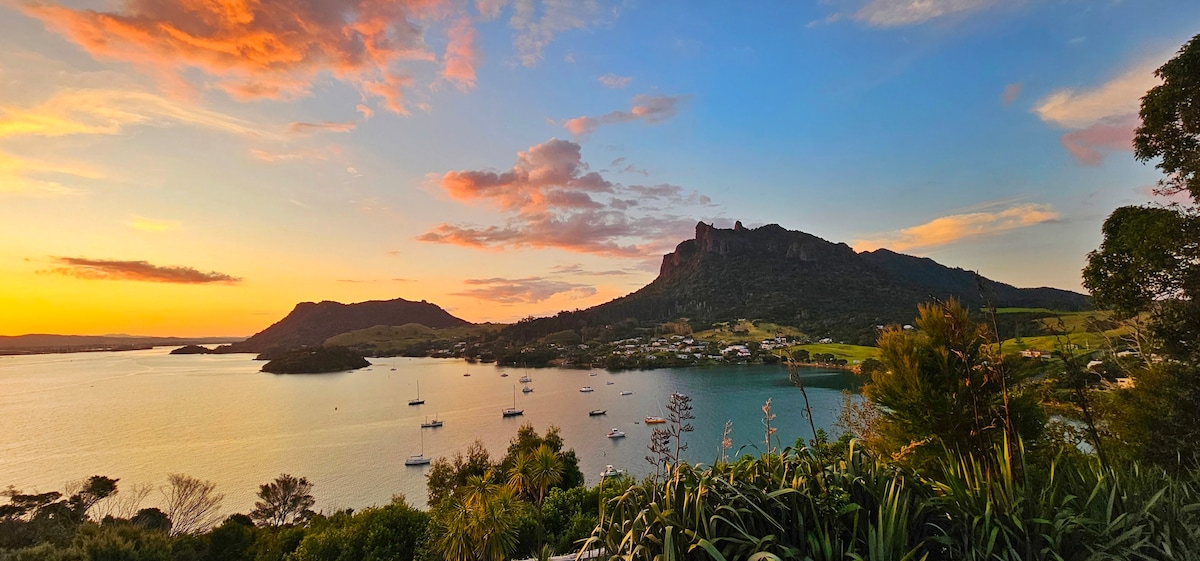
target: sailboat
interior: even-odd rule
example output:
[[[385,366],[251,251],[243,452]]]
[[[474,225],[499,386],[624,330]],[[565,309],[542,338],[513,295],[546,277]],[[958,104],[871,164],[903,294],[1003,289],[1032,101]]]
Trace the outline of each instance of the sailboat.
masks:
[[[511,417],[516,416],[523,415],[523,409],[516,409],[516,388],[514,385],[513,390],[513,406],[505,409],[501,412],[503,417]]]
[[[416,466],[431,464],[431,459],[427,457],[423,454],[423,432],[421,432],[421,454],[417,455],[410,455],[405,461],[405,466]]]
[[[424,400],[420,398],[419,387],[419,381],[416,382],[417,388],[417,397],[409,400],[408,405],[412,406],[425,404]]]
[[[431,421],[426,416],[426,420],[421,425],[422,428],[437,428],[443,426],[443,421],[437,419],[435,414],[435,419]]]

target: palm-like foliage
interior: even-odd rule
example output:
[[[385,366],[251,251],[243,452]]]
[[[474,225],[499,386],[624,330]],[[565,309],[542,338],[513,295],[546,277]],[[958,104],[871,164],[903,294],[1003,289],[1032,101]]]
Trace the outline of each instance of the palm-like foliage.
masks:
[[[515,548],[517,541],[517,524],[524,504],[516,496],[512,487],[493,483],[490,473],[482,477],[474,476],[469,478],[462,493],[458,494],[441,506],[444,510],[439,517],[444,529],[437,538],[436,548],[446,559],[456,561],[502,561]]]
[[[1176,476],[1159,469],[1107,470],[1094,461],[1058,462],[1040,468],[1023,465],[1021,444],[997,443],[989,457],[959,456],[943,448],[938,468],[925,474],[869,457],[853,447],[843,456],[834,458],[805,449],[786,449],[770,458],[746,458],[704,469],[685,464],[676,467],[676,476],[656,484],[649,480],[630,487],[607,504],[586,548],[605,548],[614,559],[770,559],[908,561],[949,559],[1011,561],[1048,560],[1195,559],[1200,552],[1200,472]]]

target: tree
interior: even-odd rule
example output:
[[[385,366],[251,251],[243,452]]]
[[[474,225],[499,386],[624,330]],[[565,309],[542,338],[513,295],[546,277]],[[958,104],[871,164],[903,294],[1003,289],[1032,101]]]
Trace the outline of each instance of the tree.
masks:
[[[1140,113],[1142,124],[1137,129],[1134,141],[1135,157],[1144,162],[1159,158],[1160,162],[1155,165],[1167,175],[1159,184],[1164,193],[1171,194],[1187,191],[1196,202],[1200,202],[1200,34],[1187,42],[1173,58],[1155,71],[1155,75],[1164,80],[1162,84],[1151,89],[1142,99]]]
[[[166,513],[172,524],[170,533],[172,536],[206,531],[219,521],[220,507],[225,495],[215,492],[215,483],[180,474],[168,474],[168,485],[161,489],[165,501]]]
[[[311,493],[313,486],[305,477],[297,478],[287,474],[282,474],[272,482],[261,486],[257,496],[261,499],[256,501],[254,509],[249,516],[260,525],[277,528],[288,525],[306,522],[314,513],[310,508],[316,503]]]
[[[146,508],[138,511],[130,520],[132,524],[139,526],[145,529],[158,531],[169,534],[172,526],[172,522],[169,516],[158,508]]]
[[[370,507],[356,513],[345,511],[326,517],[319,515],[315,516],[294,555],[295,561],[408,561],[417,558],[419,547],[424,539],[430,515],[407,504],[402,497],[395,497],[389,505],[382,507]]]
[[[463,490],[442,503],[435,511],[434,516],[438,529],[435,547],[444,558],[453,561],[473,561],[477,560],[502,561],[517,545],[517,525],[522,512],[522,503],[516,496],[511,486],[494,484],[490,472],[482,476],[470,476]]]
[[[432,508],[452,497],[458,489],[463,488],[469,478],[473,476],[482,477],[492,468],[489,452],[484,447],[481,441],[477,440],[468,447],[466,456],[459,452],[452,459],[440,457],[433,461],[427,476],[428,503]]]
[[[117,493],[117,479],[101,476],[92,476],[80,484],[78,489],[67,501],[81,519],[86,518],[89,510],[97,503]]]
[[[1200,396],[1200,69],[1200,34],[1187,42],[1173,58],[1154,72],[1164,83],[1151,89],[1142,100],[1140,114],[1142,121],[1134,140],[1135,156],[1143,162],[1154,160],[1166,176],[1158,183],[1160,194],[1188,194],[1191,204],[1176,203],[1170,206],[1133,206],[1118,208],[1104,221],[1102,246],[1089,254],[1083,282],[1099,305],[1116,311],[1120,319],[1145,320],[1148,338],[1138,341],[1144,364],[1130,373],[1137,381],[1133,388],[1116,392],[1112,417],[1107,421],[1123,451],[1170,468],[1194,464],[1200,451],[1200,422],[1196,419]]]
[[[1002,380],[1008,373],[987,346],[990,340],[987,328],[972,321],[967,310],[954,300],[921,305],[915,323],[920,330],[910,331],[894,327],[883,330],[878,342],[883,369],[876,369],[864,388],[864,395],[879,411],[878,427],[884,440],[893,451],[915,450],[932,441],[940,442],[955,453],[985,457],[1010,426],[1024,439],[1032,440],[1041,434],[1042,423],[1034,407],[1005,406],[1003,387],[1013,385]]]

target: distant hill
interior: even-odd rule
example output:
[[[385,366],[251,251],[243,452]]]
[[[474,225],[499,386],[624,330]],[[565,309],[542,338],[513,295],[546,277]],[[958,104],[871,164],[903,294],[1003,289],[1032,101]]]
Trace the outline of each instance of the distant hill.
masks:
[[[228,353],[259,353],[271,350],[319,346],[332,336],[376,326],[397,326],[409,324],[418,324],[431,328],[442,328],[466,326],[472,324],[448,313],[436,305],[423,301],[417,302],[398,299],[345,304],[329,301],[317,303],[305,302],[298,304],[286,317],[242,342],[217,348],[217,352]]]
[[[175,346],[206,343],[229,343],[242,340],[242,338],[221,338],[217,337],[199,338],[158,337],[119,335],[85,336],[75,335],[29,334],[17,336],[0,336],[0,355],[35,354],[130,350],[143,349],[159,346]]]
[[[740,318],[760,319],[799,327],[810,334],[831,337],[848,342],[873,343],[877,325],[912,322],[919,303],[953,297],[976,309],[985,305],[979,287],[995,306],[1052,308],[1058,310],[1087,310],[1089,299],[1081,294],[1050,288],[1023,289],[980,277],[969,271],[947,267],[930,260],[883,250],[858,254],[845,243],[833,243],[810,234],[771,225],[746,230],[739,221],[733,229],[719,229],[702,222],[696,225],[696,238],[679,243],[675,251],[664,256],[657,279],[634,293],[586,310],[560,313],[557,317],[520,322],[504,332],[511,339],[521,341],[568,329],[610,324],[629,319],[652,322],[687,318],[700,322],[723,321]]]

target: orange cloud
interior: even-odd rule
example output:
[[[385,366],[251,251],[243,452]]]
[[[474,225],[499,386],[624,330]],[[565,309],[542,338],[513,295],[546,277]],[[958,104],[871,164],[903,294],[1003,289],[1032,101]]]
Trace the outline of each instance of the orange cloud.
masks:
[[[684,96],[646,95],[638,95],[633,98],[633,105],[629,111],[615,111],[596,117],[583,116],[567,120],[562,124],[571,134],[577,137],[586,136],[600,126],[642,120],[648,123],[658,123],[674,117],[677,106],[686,98]]]
[[[99,260],[93,259],[61,257],[53,260],[62,266],[42,272],[63,275],[92,280],[123,280],[168,283],[191,284],[206,284],[210,283],[233,284],[239,283],[242,279],[214,271],[205,273],[189,267],[171,266],[157,266],[144,261]]]
[[[473,88],[476,82],[476,74],[475,65],[479,55],[475,45],[475,31],[467,18],[460,18],[448,31],[448,42],[444,59],[444,67],[442,76],[453,83],[461,90]]]
[[[585,298],[596,294],[596,289],[590,286],[533,277],[518,279],[492,278],[488,279],[466,279],[463,283],[476,288],[450,294],[457,296],[465,296],[503,304],[532,303],[540,302],[558,294],[570,294],[575,298]]]
[[[408,75],[395,68],[404,61],[434,61],[436,57],[426,49],[423,34],[425,21],[444,17],[453,4],[447,0],[270,0],[173,1],[167,0],[129,0],[116,12],[74,9],[51,3],[27,5],[23,10],[98,58],[130,62],[158,75],[165,82],[186,80],[192,68],[213,77],[212,85],[239,99],[287,99],[307,94],[318,75],[329,75],[357,86],[364,92],[382,98],[386,108],[403,113],[398,77]]]
[[[999,233],[1058,220],[1060,215],[1048,205],[1028,204],[1009,208],[998,212],[977,212],[945,216],[930,221],[924,224],[855,241],[851,244],[856,251],[870,251],[884,247],[897,251],[924,249],[945,245],[966,239]]]
[[[417,238],[421,241],[450,244],[481,249],[511,247],[556,248],[579,252],[624,256],[653,255],[683,238],[694,225],[695,219],[666,214],[663,206],[675,212],[689,207],[699,208],[712,205],[708,197],[668,184],[652,186],[618,184],[609,181],[583,161],[580,144],[568,141],[552,139],[518,154],[516,164],[507,172],[467,170],[447,172],[439,181],[440,187],[453,199],[465,202],[482,202],[510,215],[506,224],[481,227],[442,223]]]

